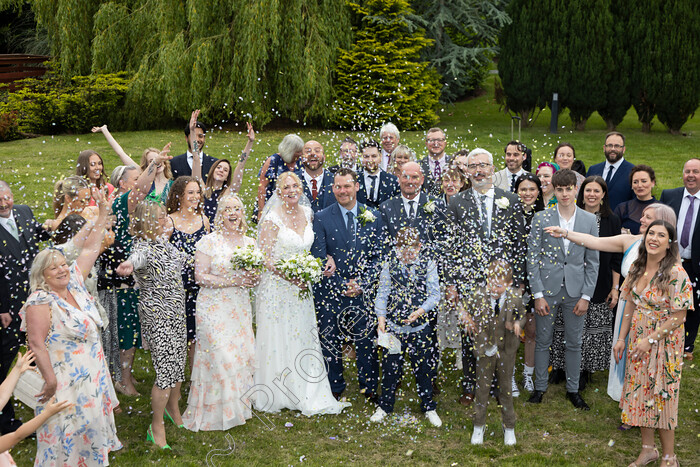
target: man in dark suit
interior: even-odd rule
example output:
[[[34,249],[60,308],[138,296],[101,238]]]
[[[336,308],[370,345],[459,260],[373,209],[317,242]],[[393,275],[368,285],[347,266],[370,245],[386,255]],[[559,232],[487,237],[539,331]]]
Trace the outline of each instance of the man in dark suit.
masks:
[[[33,260],[39,250],[37,242],[41,240],[48,240],[49,235],[36,221],[30,208],[25,205],[14,205],[13,194],[9,185],[0,179],[0,323],[2,327],[0,331],[0,383],[4,380],[18,351],[19,345],[23,344],[24,336],[20,332],[20,324],[19,311],[27,299],[29,284],[29,270]],[[15,419],[12,400],[5,405],[0,414],[0,432],[4,434],[15,431],[22,423]]]
[[[587,176],[598,175],[604,178],[608,187],[608,194],[611,208],[613,212],[618,205],[634,198],[634,192],[632,191],[629,178],[630,172],[634,165],[624,159],[625,149],[625,139],[624,135],[618,132],[611,132],[606,135],[604,149],[606,161],[591,166],[587,172]]]
[[[448,235],[452,257],[446,260],[446,274],[448,282],[447,298],[457,303],[461,314],[465,316],[464,299],[471,298],[472,291],[486,286],[486,270],[492,259],[499,258],[508,262],[514,269],[514,287],[522,286],[524,279],[521,257],[525,252],[525,232],[524,217],[517,195],[493,186],[493,177],[494,171],[492,154],[481,148],[476,148],[467,155],[467,172],[473,187],[453,196],[447,209],[450,231]],[[463,366],[463,393],[459,403],[466,406],[471,405],[474,397],[476,386],[475,360],[472,338],[463,331],[462,336]],[[511,388],[500,388],[505,391]]]
[[[528,239],[527,260],[527,270],[530,288],[533,293],[536,323],[535,370],[535,388],[527,402],[540,404],[547,389],[549,360],[555,320],[558,313],[563,313],[566,351],[566,383],[567,397],[576,408],[590,410],[579,391],[582,340],[585,318],[591,298],[594,294],[598,277],[599,253],[563,238],[556,238],[545,233],[544,229],[551,226],[561,227],[567,231],[573,231],[598,236],[598,224],[595,216],[576,206],[576,177],[573,171],[564,169],[555,173],[552,182],[558,202],[555,206],[535,214]]]
[[[445,153],[446,143],[446,137],[443,131],[439,128],[430,128],[426,134],[426,147],[428,151],[428,156],[420,161],[421,168],[424,175],[423,191],[435,197],[439,197],[441,193],[442,179],[442,175],[448,170],[448,161]]]
[[[381,156],[379,143],[374,140],[365,141],[361,146],[362,170],[358,173],[359,191],[357,195],[357,200],[373,209],[377,209],[383,202],[396,195],[399,191],[399,185],[396,176],[385,171],[380,168]]]
[[[318,141],[310,140],[304,144],[304,154],[301,161],[303,167],[302,174],[302,182],[304,186],[304,192],[311,204],[312,209],[315,213],[331,205],[336,202],[335,198],[332,191],[333,179],[333,175],[328,171],[324,169],[325,155],[323,146]]]
[[[700,206],[700,159],[692,158],[685,163],[683,169],[683,187],[664,190],[659,201],[669,206],[675,211],[677,218],[677,235],[683,267],[689,276],[695,293],[693,294],[694,310],[689,310],[686,317],[685,330],[684,358],[693,359],[694,346],[700,322],[700,301],[698,291],[700,284],[700,217],[698,213]]]
[[[339,151],[339,163],[328,168],[331,173],[335,174],[339,168],[343,167],[348,168],[358,173],[362,166],[358,162],[358,146],[355,140],[350,137],[346,137],[341,143]]]
[[[208,174],[213,164],[217,159],[203,153],[206,136],[206,126],[201,122],[195,120],[192,126],[196,126],[192,132],[190,123],[186,126],[184,131],[188,148],[187,152],[171,159],[170,163],[173,179],[183,176],[192,176],[192,167],[194,159],[193,150],[193,143],[197,142],[197,148],[201,155],[202,177],[203,182],[206,183]]]
[[[343,374],[342,342],[347,338],[354,340],[357,356],[358,378],[360,389],[366,398],[376,402],[378,383],[378,353],[375,345],[376,331],[374,320],[370,313],[373,309],[374,289],[378,280],[382,245],[382,229],[380,216],[357,201],[359,186],[356,172],[341,167],[335,175],[333,189],[337,202],[317,214],[312,221],[315,237],[311,251],[313,255],[327,261],[323,280],[313,292],[323,353],[328,366],[328,377],[333,394],[339,399],[346,386]]]

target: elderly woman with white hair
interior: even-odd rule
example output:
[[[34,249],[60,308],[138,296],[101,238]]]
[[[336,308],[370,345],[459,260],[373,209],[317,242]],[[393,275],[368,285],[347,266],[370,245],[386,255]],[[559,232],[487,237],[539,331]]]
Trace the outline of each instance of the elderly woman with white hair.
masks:
[[[29,346],[36,356],[37,366],[44,380],[43,388],[38,395],[37,414],[41,413],[54,398],[72,403],[75,408],[62,411],[37,430],[37,453],[34,465],[108,465],[108,453],[123,447],[117,437],[113,413],[118,404],[103,351],[100,330],[102,320],[92,297],[86,289],[85,281],[98,256],[108,214],[108,206],[102,191],[93,188],[92,193],[99,205],[98,218],[84,245],[82,251],[71,267],[58,249],[45,249],[36,256],[30,271],[30,289],[32,293],[20,313],[22,330],[26,331]]]
[[[216,214],[213,232],[205,236],[196,244],[195,263],[195,278],[200,287],[196,305],[197,340],[187,408],[183,416],[183,422],[186,428],[193,431],[227,430],[241,424],[252,417],[251,404],[247,397],[248,391],[254,384],[253,375],[255,364],[255,340],[252,324],[252,310],[249,290],[259,283],[261,270],[232,266],[232,260],[241,253],[248,251],[255,253],[255,240],[245,234],[247,229],[245,207],[237,194],[227,194],[221,200]],[[261,261],[262,253],[258,251]]]
[[[301,164],[300,160],[303,154],[304,142],[302,138],[295,134],[287,134],[278,147],[278,152],[267,158],[260,170],[257,200],[255,207],[255,218],[259,220],[260,216],[267,201],[272,195],[275,190],[277,180],[282,173],[290,171],[294,172],[301,178]]]

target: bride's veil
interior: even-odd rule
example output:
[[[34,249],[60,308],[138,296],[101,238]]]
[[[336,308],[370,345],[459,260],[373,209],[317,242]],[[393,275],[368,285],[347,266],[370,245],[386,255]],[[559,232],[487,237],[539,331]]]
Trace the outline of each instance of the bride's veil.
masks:
[[[280,213],[283,208],[283,202],[275,190],[270,198],[266,203],[264,207],[258,223],[257,232],[259,238],[266,220],[270,220],[275,224],[277,224],[274,219],[276,217],[280,220]],[[313,212],[310,201],[302,191],[299,201],[299,205],[306,214],[307,221],[311,223],[312,217],[311,215]]]

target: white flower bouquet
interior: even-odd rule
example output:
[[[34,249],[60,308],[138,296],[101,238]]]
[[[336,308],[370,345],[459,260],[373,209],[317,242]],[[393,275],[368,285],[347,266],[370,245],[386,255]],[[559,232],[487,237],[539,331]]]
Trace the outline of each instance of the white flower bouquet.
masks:
[[[248,270],[262,270],[264,257],[262,252],[253,245],[247,245],[249,246],[235,248],[231,256],[230,263],[233,270],[237,270],[241,269]]]
[[[300,290],[299,295],[299,299],[305,299],[311,297],[311,285],[317,283],[321,280],[323,269],[322,261],[308,253],[300,253],[289,258],[280,260],[276,264],[276,268],[288,279],[298,280],[307,283],[309,287],[304,290]]]

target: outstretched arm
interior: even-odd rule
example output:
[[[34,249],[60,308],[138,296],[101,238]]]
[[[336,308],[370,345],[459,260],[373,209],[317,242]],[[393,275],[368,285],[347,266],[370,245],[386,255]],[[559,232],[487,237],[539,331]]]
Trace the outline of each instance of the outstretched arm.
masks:
[[[130,214],[133,213],[136,207],[149,193],[156,175],[156,166],[161,163],[173,158],[169,155],[171,143],[167,143],[157,157],[153,158],[145,170],[141,173],[129,195],[128,200],[128,210]]]
[[[101,132],[105,137],[108,143],[115,153],[119,156],[120,160],[123,165],[132,166],[138,167],[138,165],[123,149],[113,136],[112,136],[107,127],[107,124],[99,127],[93,127],[92,130],[93,133]]]
[[[243,176],[245,169],[245,165],[252,149],[253,143],[255,139],[255,132],[252,126],[249,122],[246,122],[248,132],[247,133],[247,142],[245,147],[233,172],[230,189],[232,193],[239,193],[242,184]]]
[[[99,209],[98,217],[92,230],[86,240],[79,256],[76,260],[77,265],[81,272],[84,280],[88,277],[95,262],[102,250],[102,241],[105,235],[109,205],[104,194],[101,190],[93,188],[93,198],[97,201]]]
[[[192,149],[193,158],[192,169],[192,176],[198,180],[203,180],[202,173],[201,148],[199,148],[196,139],[196,126],[200,112],[201,110],[197,109],[192,112],[189,124],[190,131],[189,136],[189,145]]]
[[[544,229],[546,233],[554,237],[563,237],[576,244],[594,250],[615,253],[624,253],[638,238],[638,236],[623,234],[610,237],[596,237],[590,234],[564,229],[558,226],[549,226]]]

